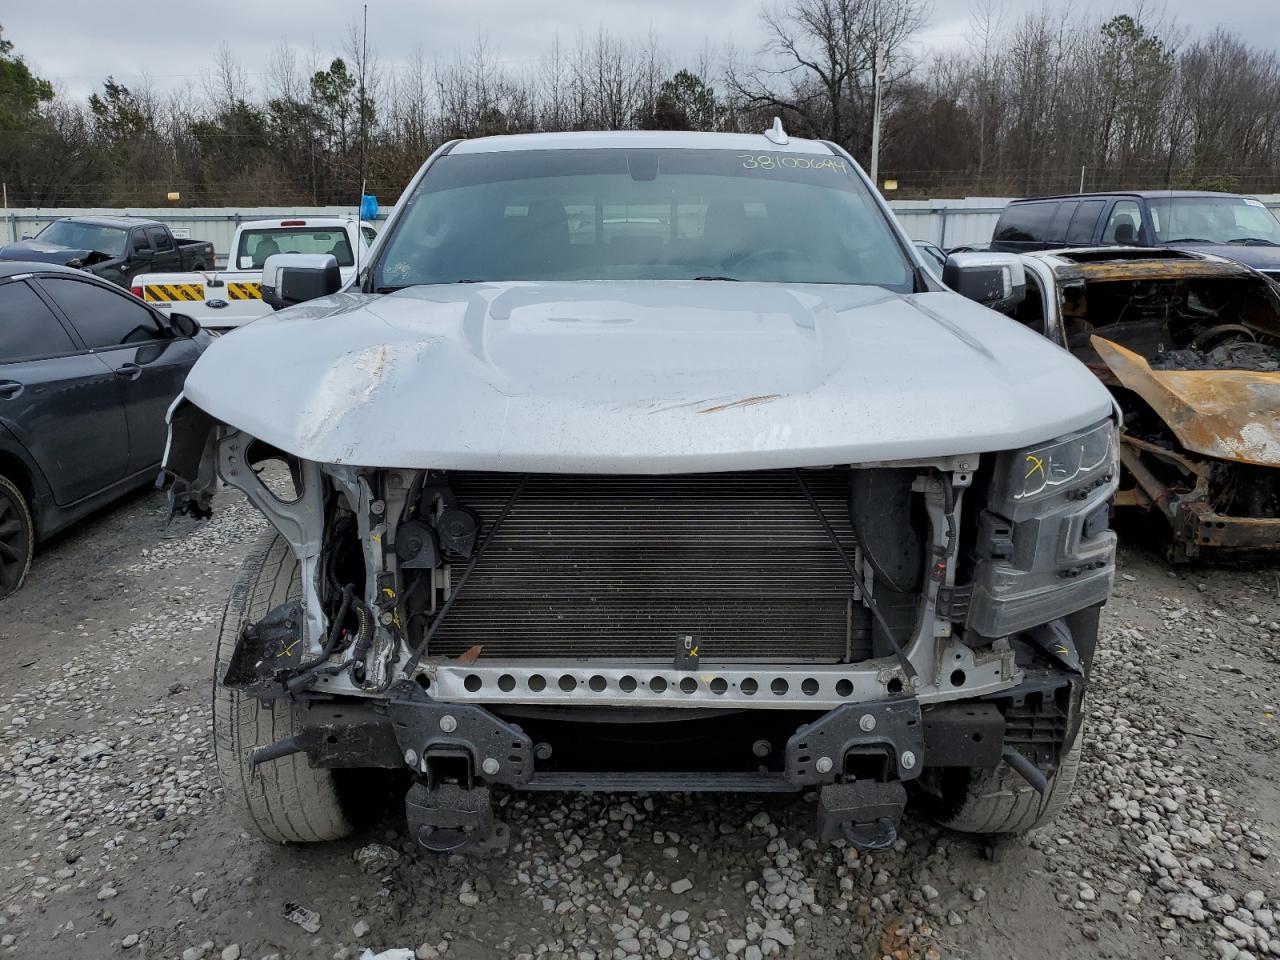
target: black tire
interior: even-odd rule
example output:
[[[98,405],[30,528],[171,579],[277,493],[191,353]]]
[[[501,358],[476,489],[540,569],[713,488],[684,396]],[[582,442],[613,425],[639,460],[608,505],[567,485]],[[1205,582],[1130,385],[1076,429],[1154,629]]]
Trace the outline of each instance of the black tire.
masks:
[[[289,704],[278,700],[266,703],[222,686],[221,681],[243,624],[257,620],[275,606],[302,595],[298,562],[286,540],[273,530],[262,535],[250,551],[231,590],[218,639],[212,701],[215,756],[225,794],[243,827],[254,836],[279,843],[317,842],[341,839],[354,829],[342,806],[333,770],[311,767],[305,754],[295,754],[251,768],[249,758],[253,748],[274,743],[297,732]]]
[[[30,570],[34,546],[34,525],[28,504],[22,492],[6,477],[0,475],[0,599],[13,594],[21,587]]]
[[[1082,722],[1071,745],[1063,755],[1059,768],[1048,780],[1048,789],[1042,797],[1024,779],[1005,763],[990,771],[970,771],[968,781],[959,792],[952,809],[947,815],[936,818],[941,825],[960,832],[979,834],[1017,834],[1045,826],[1055,819],[1071,796],[1078,773],[1082,747],[1084,726]]]

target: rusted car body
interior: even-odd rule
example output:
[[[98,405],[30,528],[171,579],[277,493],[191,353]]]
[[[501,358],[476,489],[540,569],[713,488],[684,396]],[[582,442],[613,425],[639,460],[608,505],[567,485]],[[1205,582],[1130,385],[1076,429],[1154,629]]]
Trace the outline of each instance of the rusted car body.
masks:
[[[1025,255],[1028,295],[1015,316],[1076,354],[1111,390],[1124,414],[1121,459],[1126,475],[1115,504],[1160,511],[1172,529],[1171,559],[1190,560],[1207,551],[1280,551],[1280,285],[1248,267],[1216,257],[1175,250],[1114,248],[1103,250],[1070,250]]]

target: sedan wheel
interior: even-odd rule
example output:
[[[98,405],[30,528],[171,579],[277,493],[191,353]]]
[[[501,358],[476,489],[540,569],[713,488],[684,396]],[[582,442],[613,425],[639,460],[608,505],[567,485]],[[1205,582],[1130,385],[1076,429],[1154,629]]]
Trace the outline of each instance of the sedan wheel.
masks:
[[[22,585],[30,568],[33,549],[33,524],[27,503],[21,492],[8,480],[0,475],[0,599],[14,592]]]

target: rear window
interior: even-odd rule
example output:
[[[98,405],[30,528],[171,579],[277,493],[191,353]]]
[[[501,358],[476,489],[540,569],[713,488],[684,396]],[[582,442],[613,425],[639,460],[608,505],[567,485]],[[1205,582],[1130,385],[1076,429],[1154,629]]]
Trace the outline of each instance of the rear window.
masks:
[[[1048,202],[1020,203],[1010,205],[1001,216],[993,239],[997,241],[1036,242],[1046,242],[1049,236],[1050,226],[1060,205],[1058,201]]]
[[[1080,203],[1070,224],[1066,238],[1067,245],[1086,245],[1092,242],[1097,223],[1105,204],[1105,200],[1088,200]]]
[[[1069,225],[1078,205],[1077,201],[1068,201],[1060,204],[1051,222],[1046,238],[1051,243],[1061,243],[1065,241]]]
[[[70,353],[77,349],[65,329],[40,297],[23,280],[0,284],[0,364]]]
[[[276,228],[244,231],[241,235],[235,265],[239,269],[261,269],[269,256],[281,253],[319,254],[332,254],[340,267],[354,265],[354,257],[345,231],[337,228]]]

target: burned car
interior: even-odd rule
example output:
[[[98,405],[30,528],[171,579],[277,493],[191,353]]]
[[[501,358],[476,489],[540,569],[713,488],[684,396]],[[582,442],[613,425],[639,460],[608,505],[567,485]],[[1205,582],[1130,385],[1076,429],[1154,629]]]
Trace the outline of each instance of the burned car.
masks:
[[[1182,562],[1201,555],[1280,549],[1280,311],[1280,286],[1252,268],[1214,256],[1179,250],[1116,248],[1026,254],[1027,297],[1016,309],[1017,318],[1061,344],[1086,363],[1113,392],[1125,414],[1120,454],[1125,481],[1116,498],[1116,506],[1134,506],[1161,514],[1171,527],[1171,559]]]
[[[428,850],[495,851],[507,841],[491,790],[816,792],[819,835],[870,848],[891,844],[908,801],[945,824],[980,833],[1020,832],[1049,821],[1068,797],[1080,754],[1085,685],[1115,562],[1108,503],[1118,483],[1115,404],[1097,379],[1065,351],[934,279],[852,158],[832,143],[789,139],[778,125],[766,135],[671,133],[540,134],[449,142],[412,180],[357,279],[341,291],[332,258],[281,256],[266,261],[263,285],[284,308],[212,343],[172,411],[168,466],[177,508],[203,513],[219,480],[243,491],[272,523],[231,593],[215,665],[215,747],[227,797],[256,835],[279,841],[331,840],[351,830],[362,769],[401,771],[411,835]],[[1016,303],[1024,284],[1016,256],[954,257],[947,270],[986,304]]]

